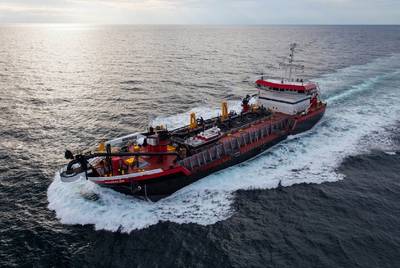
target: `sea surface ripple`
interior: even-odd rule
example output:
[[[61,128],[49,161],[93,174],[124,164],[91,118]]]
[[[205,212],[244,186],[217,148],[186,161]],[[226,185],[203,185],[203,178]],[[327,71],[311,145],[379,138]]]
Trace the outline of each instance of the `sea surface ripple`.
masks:
[[[400,180],[400,26],[97,26],[67,25],[2,25],[0,31],[0,266],[71,267],[115,266],[222,267],[399,267]],[[251,160],[207,177],[156,203],[147,203],[82,181],[66,185],[61,183],[56,172],[65,162],[62,155],[66,147],[74,150],[92,145],[99,140],[140,131],[151,123],[164,123],[170,128],[187,124],[189,110],[207,118],[218,113],[221,100],[228,100],[231,109],[239,109],[240,98],[250,92],[255,92],[254,81],[259,74],[279,77],[281,70],[275,68],[293,41],[301,45],[296,59],[307,67],[301,76],[317,80],[329,107],[322,121],[309,132],[293,137]]]

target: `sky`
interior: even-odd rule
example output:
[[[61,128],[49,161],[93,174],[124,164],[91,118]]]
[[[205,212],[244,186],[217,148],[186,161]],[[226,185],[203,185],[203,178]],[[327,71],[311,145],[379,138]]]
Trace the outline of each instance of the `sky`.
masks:
[[[0,0],[0,23],[80,23],[103,24],[400,24],[400,0]]]

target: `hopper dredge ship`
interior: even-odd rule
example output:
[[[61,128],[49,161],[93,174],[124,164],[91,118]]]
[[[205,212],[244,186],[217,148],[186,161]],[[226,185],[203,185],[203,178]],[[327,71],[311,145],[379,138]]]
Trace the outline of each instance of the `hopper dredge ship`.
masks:
[[[223,102],[220,116],[204,120],[196,117],[193,112],[190,116],[190,124],[174,130],[169,130],[162,126],[150,127],[147,132],[133,134],[107,141],[100,142],[97,149],[74,156],[71,151],[65,151],[65,157],[71,160],[67,166],[61,171],[60,175],[62,182],[72,182],[83,177],[101,186],[110,188],[123,193],[137,196],[152,200],[156,200],[171,194],[181,188],[212,173],[237,164],[257,155],[291,135],[297,134],[311,129],[322,117],[326,108],[326,103],[321,100],[318,85],[312,82],[292,78],[292,72],[302,66],[293,64],[295,44],[291,44],[289,62],[285,66],[287,77],[277,80],[262,78],[256,81],[259,93],[252,96],[256,99],[256,104],[249,104],[252,97],[248,95],[243,99],[241,112],[228,111],[227,103]]]

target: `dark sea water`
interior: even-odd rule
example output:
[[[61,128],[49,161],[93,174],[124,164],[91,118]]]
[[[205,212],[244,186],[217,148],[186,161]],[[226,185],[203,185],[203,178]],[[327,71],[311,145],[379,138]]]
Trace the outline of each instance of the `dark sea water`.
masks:
[[[2,25],[0,32],[0,266],[53,267],[400,267],[400,26],[245,26],[158,26]],[[156,203],[148,203],[105,189],[101,189],[88,182],[62,184],[56,172],[66,163],[63,157],[64,150],[90,146],[103,139],[140,131],[151,123],[165,123],[170,128],[186,124],[190,110],[205,117],[217,114],[221,100],[227,99],[231,109],[238,109],[241,96],[255,92],[254,81],[258,75],[279,76],[278,62],[288,54],[288,45],[293,42],[300,44],[296,59],[306,67],[302,77],[316,79],[328,104],[326,115],[318,125],[310,131],[289,139],[250,161],[209,176]]]

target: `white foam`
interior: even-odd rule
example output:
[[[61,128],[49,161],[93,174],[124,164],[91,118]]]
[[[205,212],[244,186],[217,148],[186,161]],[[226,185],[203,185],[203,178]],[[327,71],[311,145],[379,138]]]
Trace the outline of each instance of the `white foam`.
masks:
[[[49,208],[55,210],[62,223],[69,224],[94,224],[96,229],[117,230],[128,232],[134,229],[141,229],[161,221],[170,221],[180,223],[212,224],[228,217],[233,213],[231,206],[234,191],[239,189],[274,188],[281,182],[284,187],[299,183],[319,183],[344,179],[336,170],[346,156],[367,150],[371,144],[386,142],[384,127],[396,121],[400,111],[400,93],[399,86],[400,54],[395,56],[380,59],[365,65],[349,67],[322,77],[318,81],[328,101],[328,108],[325,116],[317,126],[310,131],[288,139],[254,159],[211,175],[175,193],[171,196],[156,203],[148,203],[110,190],[104,189],[84,180],[67,184],[61,182],[57,174],[48,190]],[[153,123],[163,123],[172,128],[186,124],[188,120],[188,113],[167,117],[159,117]],[[206,118],[219,114],[219,108],[199,107],[192,110],[199,116]],[[238,110],[241,102],[229,102],[229,106]],[[84,197],[95,193],[100,198],[94,201]]]

